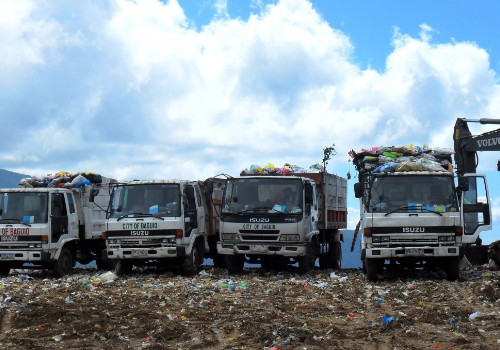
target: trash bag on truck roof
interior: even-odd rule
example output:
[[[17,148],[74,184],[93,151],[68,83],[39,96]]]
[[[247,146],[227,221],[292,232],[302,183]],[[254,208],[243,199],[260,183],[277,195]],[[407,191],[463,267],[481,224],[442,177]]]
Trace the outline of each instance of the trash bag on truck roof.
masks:
[[[370,172],[373,173],[381,173],[392,172],[398,167],[399,163],[393,162],[389,162],[381,165],[375,169]]]

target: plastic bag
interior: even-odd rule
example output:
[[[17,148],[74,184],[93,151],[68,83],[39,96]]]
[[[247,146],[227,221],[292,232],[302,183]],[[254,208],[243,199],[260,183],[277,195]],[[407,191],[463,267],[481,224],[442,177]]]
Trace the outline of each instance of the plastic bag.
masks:
[[[365,156],[363,159],[364,162],[375,162],[379,161],[379,157],[373,156]]]
[[[431,154],[436,155],[451,155],[455,153],[452,149],[446,148],[433,148]]]
[[[400,164],[399,163],[395,171],[398,172],[417,171],[422,171],[422,163],[412,162],[404,162]]]
[[[275,166],[273,164],[269,163],[263,168],[269,172],[273,171],[275,168]]]
[[[252,164],[250,168],[250,174],[257,174],[262,172],[262,167],[258,166],[260,165]]]
[[[443,168],[440,164],[436,163],[421,163],[422,165],[422,169],[425,171],[434,171],[443,172],[447,172],[447,170]]]
[[[397,158],[397,155],[393,154],[395,153],[389,152],[383,152],[383,154],[382,152],[383,156],[392,158],[393,159]]]
[[[399,164],[395,162],[389,162],[381,165],[375,169],[370,172],[373,173],[383,173],[392,172],[397,168]]]

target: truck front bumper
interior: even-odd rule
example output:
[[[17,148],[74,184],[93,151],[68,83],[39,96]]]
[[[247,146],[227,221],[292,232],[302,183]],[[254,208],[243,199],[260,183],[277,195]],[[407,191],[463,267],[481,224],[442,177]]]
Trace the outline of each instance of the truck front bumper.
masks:
[[[182,257],[186,255],[186,251],[185,247],[155,247],[154,249],[150,248],[107,248],[107,254],[109,259],[156,259],[171,258]]]
[[[19,262],[47,262],[51,260],[51,253],[46,251],[21,250],[0,250],[0,262],[14,261]]]
[[[385,248],[372,248],[366,249],[364,253],[366,258],[382,258],[386,259],[395,258],[407,258],[446,257],[460,256],[461,250],[459,246],[441,246],[439,247],[407,247]]]
[[[288,244],[284,243],[280,244],[268,244],[256,243],[252,244],[246,243],[233,243],[217,242],[217,253],[224,255],[275,255],[293,257],[302,256],[306,256],[306,243],[298,244]]]

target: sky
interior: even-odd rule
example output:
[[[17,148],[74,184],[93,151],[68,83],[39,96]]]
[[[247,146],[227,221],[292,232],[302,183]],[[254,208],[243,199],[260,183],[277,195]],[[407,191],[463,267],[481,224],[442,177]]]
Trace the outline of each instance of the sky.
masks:
[[[353,196],[353,186],[357,179],[347,151],[382,145],[427,145],[431,147],[453,148],[453,127],[457,118],[499,118],[500,102],[500,42],[495,34],[500,32],[500,1],[484,0],[479,4],[464,0],[421,1],[301,0],[5,0],[0,2],[0,120],[3,126],[0,168],[36,176],[64,172],[92,171],[123,181],[134,179],[203,179],[223,173],[235,176],[253,164],[282,166],[286,163],[307,167],[322,160],[324,148],[334,144],[337,153],[329,162],[327,171],[345,177],[349,173],[349,228],[353,229],[359,218],[358,202]],[[488,176],[495,228],[500,224],[500,188],[496,166],[500,152],[481,152],[478,171]],[[473,134],[496,129],[494,125],[470,125]],[[495,229],[482,237],[485,242],[500,239]]]

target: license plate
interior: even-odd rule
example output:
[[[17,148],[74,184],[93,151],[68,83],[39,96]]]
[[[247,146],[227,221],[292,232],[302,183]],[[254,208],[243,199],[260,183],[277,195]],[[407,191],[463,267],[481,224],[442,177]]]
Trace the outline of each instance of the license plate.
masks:
[[[2,253],[1,255],[0,253],[0,258],[3,259],[14,259],[14,253]]]
[[[255,252],[263,252],[267,251],[267,247],[262,245],[251,245],[250,247],[250,251]]]
[[[131,251],[131,255],[136,257],[141,256],[147,256],[148,254],[147,250],[145,249],[142,249],[138,250],[133,250]]]
[[[408,255],[415,256],[419,256],[424,255],[424,249],[416,248],[408,248],[410,249],[406,249],[407,256]]]

